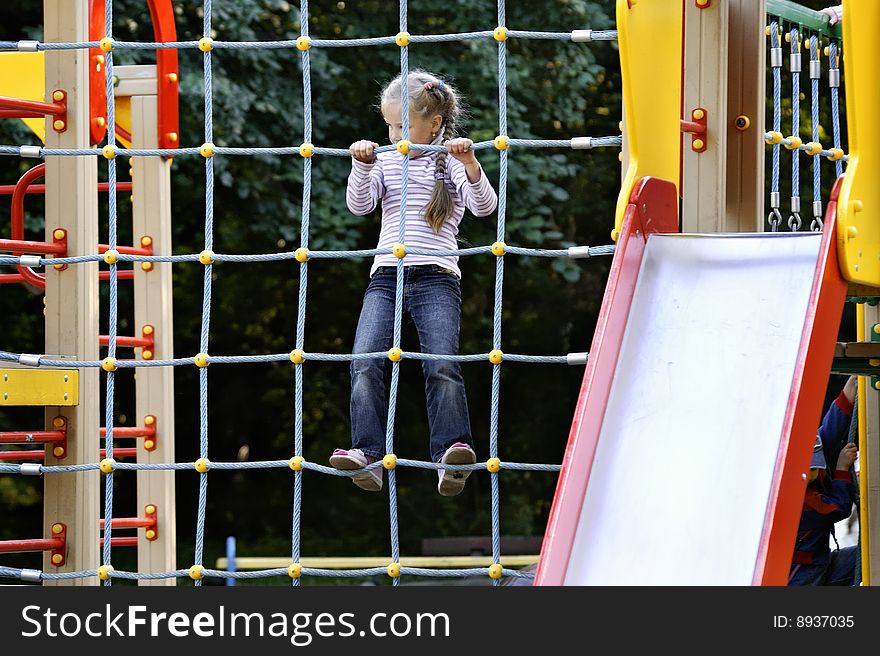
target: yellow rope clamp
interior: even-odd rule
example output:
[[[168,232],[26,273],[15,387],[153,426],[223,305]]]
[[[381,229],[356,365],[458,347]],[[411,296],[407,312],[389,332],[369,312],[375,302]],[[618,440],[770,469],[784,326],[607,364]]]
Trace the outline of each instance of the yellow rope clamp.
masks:
[[[302,471],[303,468],[302,465],[305,459],[301,456],[293,456],[289,462],[289,466],[292,470],[297,471]]]
[[[398,578],[400,575],[400,569],[401,567],[399,563],[392,563],[388,565],[387,570],[388,575],[393,578]]]
[[[109,37],[103,37],[99,42],[99,47],[103,52],[107,53],[112,51],[114,47],[114,40]]]
[[[832,161],[837,161],[842,160],[845,154],[843,150],[839,148],[831,148],[830,151],[831,155],[828,155],[828,159]]]
[[[406,254],[406,248],[405,244],[396,244],[392,249],[392,254],[399,259],[405,258]]]
[[[206,458],[201,458],[195,461],[194,466],[195,470],[200,473],[205,473],[209,470],[210,461]]]
[[[503,242],[499,241],[492,244],[491,249],[492,254],[498,257],[504,256],[505,252],[506,244]]]
[[[616,243],[619,237],[619,233],[617,229],[616,228],[611,230],[610,237],[612,241]]]
[[[488,471],[492,473],[496,473],[500,471],[501,467],[501,463],[500,458],[494,457],[488,460],[486,464]]]
[[[111,578],[110,573],[114,568],[108,565],[103,565],[98,567],[97,572],[98,576],[100,580],[107,580]]]
[[[507,150],[509,146],[508,139],[508,135],[499,135],[494,138],[493,142],[496,149],[501,150]]]
[[[388,357],[390,361],[396,362],[400,361],[402,357],[402,350],[396,347],[388,350]]]
[[[311,38],[308,36],[299,36],[296,41],[296,46],[298,50],[303,51],[309,50],[311,46]]]
[[[116,371],[117,367],[115,358],[108,356],[102,360],[101,366],[104,371],[111,372]]]
[[[489,359],[491,363],[496,364],[500,364],[503,359],[503,352],[498,349],[493,349],[489,354]]]
[[[301,565],[298,563],[294,563],[288,566],[288,576],[291,578],[300,578],[302,573],[301,569]]]
[[[383,458],[383,467],[388,470],[391,470],[395,468],[397,464],[396,455],[394,454],[386,454]]]
[[[765,142],[770,145],[775,145],[779,144],[783,141],[784,137],[780,132],[774,132],[776,131],[768,133],[770,135],[765,137]]]
[[[203,353],[198,353],[194,358],[194,364],[197,366],[202,368],[206,367],[210,364],[207,359],[209,354]]]
[[[301,364],[304,362],[303,353],[303,349],[296,349],[291,352],[289,357],[292,363],[297,364]]]
[[[810,142],[806,144],[806,148],[805,153],[811,156],[815,156],[820,154],[823,149],[821,143],[815,142]]]
[[[409,45],[409,41],[410,35],[407,31],[400,31],[395,37],[395,42],[398,46],[403,47]]]
[[[401,154],[408,154],[411,143],[411,141],[403,139],[396,143],[396,147],[397,151]]]
[[[116,152],[116,147],[112,145],[107,145],[102,148],[102,155],[107,159],[115,159],[117,155]]]
[[[500,42],[502,41],[506,41],[508,37],[507,28],[503,26],[498,26],[493,31],[493,36],[495,40]]]
[[[99,467],[102,473],[108,474],[112,472],[116,463],[113,458],[106,458],[100,461]]]
[[[301,263],[307,262],[309,259],[308,249],[304,248],[299,248],[295,250],[294,256],[297,261]]]
[[[204,143],[199,149],[200,155],[206,158],[214,157],[214,143]]]
[[[199,40],[198,45],[199,50],[203,52],[207,53],[213,50],[213,40],[209,37],[204,37]]]
[[[309,143],[303,143],[299,148],[299,153],[302,157],[306,158],[310,158],[313,154],[313,144]]]
[[[203,567],[200,565],[194,565],[189,568],[188,572],[191,579],[195,580],[199,580],[203,578]]]
[[[803,143],[801,138],[793,135],[787,138],[788,143],[784,143],[785,147],[790,150],[795,150],[800,148]]]
[[[500,579],[502,575],[503,571],[502,564],[496,563],[489,567],[489,571],[488,573],[490,578],[494,580]]]
[[[200,252],[198,259],[201,264],[205,265],[209,265],[213,263],[213,259],[214,253],[210,250],[204,250]]]
[[[103,256],[104,262],[111,265],[117,263],[119,254],[118,250],[110,249],[105,252]]]

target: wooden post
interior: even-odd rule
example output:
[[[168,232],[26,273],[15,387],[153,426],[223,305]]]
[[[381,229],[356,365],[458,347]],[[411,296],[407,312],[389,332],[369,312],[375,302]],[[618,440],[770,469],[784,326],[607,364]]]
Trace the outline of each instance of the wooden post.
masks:
[[[133,233],[136,247],[144,237],[150,238],[154,254],[172,254],[170,160],[157,157],[135,157],[132,163],[133,197]],[[153,541],[138,539],[138,567],[140,572],[160,572],[176,570],[175,492],[173,471],[137,471],[138,512],[152,504],[158,509],[158,538]],[[138,463],[174,463],[174,373],[172,367],[149,367],[136,369],[136,402],[138,423],[142,424],[147,416],[156,417],[156,450],[146,451],[143,440],[138,440]],[[154,341],[153,359],[173,359],[172,263],[154,263],[148,272],[140,263],[134,266],[135,332],[139,335],[145,325],[153,326]],[[120,80],[118,97],[130,95],[133,147],[137,149],[158,149],[158,106],[155,66],[126,66],[115,69]],[[140,580],[138,585],[174,586],[176,579]]]
[[[763,138],[765,129],[766,105],[766,0],[726,0],[729,7],[728,28],[728,103],[726,128],[727,138],[727,159],[725,231],[763,232],[766,216],[764,209],[765,145]],[[738,117],[747,117],[749,125],[745,130],[738,127],[736,122]]]
[[[685,2],[683,97],[682,119],[693,121],[692,112],[699,108],[706,112],[707,131],[705,137],[706,151],[694,152],[691,134],[683,133],[682,150],[682,231],[704,233],[734,230],[726,221],[727,183],[728,119],[728,91],[727,86],[728,64],[728,3],[721,1],[700,9],[694,2]]]
[[[98,361],[98,263],[75,264],[62,271],[46,267],[46,330],[45,349],[47,354],[71,356],[78,360]],[[44,535],[48,536],[55,522],[66,524],[68,544],[65,566],[59,568],[53,565],[48,554],[44,557],[43,570],[48,573],[96,569],[99,563],[99,504],[100,472],[87,472],[44,475]],[[96,158],[92,156],[74,157],[46,157],[46,240],[51,242],[54,229],[67,230],[68,255],[97,254],[98,236],[97,184]],[[58,133],[47,119],[46,148],[89,148],[88,50],[48,50],[45,56],[46,99],[51,99],[54,89],[67,93],[68,121],[66,132]],[[80,369],[79,406],[67,408],[46,408],[46,423],[50,427],[52,417],[62,414],[69,419],[68,456],[60,461],[47,452],[45,465],[95,463],[99,461],[99,368]],[[88,40],[88,0],[44,0],[44,41],[49,42],[82,42]],[[46,582],[45,585],[96,585],[97,578]]]

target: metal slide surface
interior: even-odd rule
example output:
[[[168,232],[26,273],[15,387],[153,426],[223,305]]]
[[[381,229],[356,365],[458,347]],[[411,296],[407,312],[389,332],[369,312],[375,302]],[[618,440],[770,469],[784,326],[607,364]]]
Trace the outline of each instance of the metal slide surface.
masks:
[[[543,545],[537,585],[736,585],[785,584],[805,487],[804,478],[821,413],[846,287],[838,272],[832,202],[824,233],[699,235],[675,234],[675,219],[650,208],[672,191],[651,181],[633,199],[615,257]]]
[[[579,522],[564,584],[750,584],[754,569],[813,278],[821,234],[727,236],[653,235],[648,240]]]

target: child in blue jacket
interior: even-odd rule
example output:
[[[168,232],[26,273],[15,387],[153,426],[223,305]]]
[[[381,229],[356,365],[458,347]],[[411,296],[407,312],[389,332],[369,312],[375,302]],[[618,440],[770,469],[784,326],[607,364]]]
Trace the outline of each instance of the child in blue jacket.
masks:
[[[831,552],[829,545],[835,523],[847,519],[851,514],[855,493],[850,470],[856,458],[857,446],[847,442],[856,389],[856,378],[851,376],[843,390],[827,411],[817,435],[789,578],[788,585],[853,585],[858,548],[853,546]],[[836,462],[835,470],[830,471],[827,467],[827,462]]]

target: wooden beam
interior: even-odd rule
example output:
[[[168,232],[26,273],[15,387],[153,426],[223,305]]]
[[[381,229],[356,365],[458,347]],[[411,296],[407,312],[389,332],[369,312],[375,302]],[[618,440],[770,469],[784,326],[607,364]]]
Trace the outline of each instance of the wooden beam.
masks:
[[[62,271],[46,267],[46,322],[45,353],[73,356],[78,360],[98,361],[98,263],[75,264]],[[64,567],[54,567],[48,554],[44,556],[43,569],[48,573],[95,570],[99,563],[99,503],[100,475],[98,471],[85,472],[44,475],[44,504],[43,535],[49,537],[51,525],[59,521],[67,526],[67,553]],[[92,254],[98,250],[97,172],[95,157],[46,157],[46,241],[51,241],[54,229],[67,230],[69,256]],[[48,99],[56,88],[67,92],[68,121],[67,130],[60,134],[47,125],[46,148],[89,148],[88,77],[88,50],[48,50],[45,56],[45,85]],[[82,368],[80,372],[80,404],[74,407],[46,409],[46,426],[59,414],[68,418],[68,456],[61,462],[46,453],[45,465],[94,463],[99,461],[99,368]],[[44,41],[49,42],[88,42],[88,0],[44,0]],[[46,581],[43,585],[96,585],[98,579],[91,577],[60,581]]]
[[[133,235],[137,246],[143,237],[149,237],[155,254],[172,254],[170,160],[157,157],[135,157],[133,161]],[[159,537],[154,541],[138,540],[138,569],[146,573],[176,570],[176,503],[173,471],[137,471],[138,508],[155,503],[159,514]],[[136,405],[139,422],[149,415],[156,417],[156,449],[149,451],[144,448],[144,441],[138,440],[138,463],[174,463],[174,367],[137,368],[136,383]],[[172,263],[152,263],[151,271],[145,271],[139,263],[134,263],[135,324],[139,332],[146,325],[153,326],[154,342],[153,359],[173,359]],[[139,149],[158,149],[158,99],[153,96],[132,96],[132,127],[133,147]],[[176,586],[176,578],[138,581],[140,585]]]

